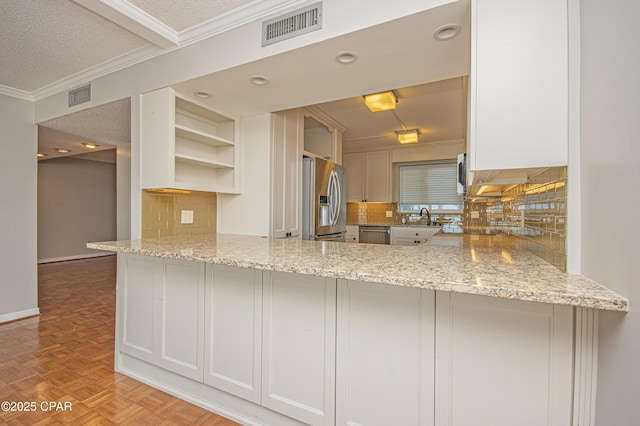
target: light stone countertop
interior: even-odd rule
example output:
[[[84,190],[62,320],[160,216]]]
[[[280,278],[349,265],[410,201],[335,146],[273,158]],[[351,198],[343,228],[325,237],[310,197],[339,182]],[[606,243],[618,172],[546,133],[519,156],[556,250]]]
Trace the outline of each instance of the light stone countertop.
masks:
[[[87,248],[178,259],[200,261],[209,263],[380,283],[462,293],[627,312],[628,300],[583,276],[564,273],[527,250],[518,248],[518,238],[503,235],[482,235],[438,234],[430,239],[427,244],[416,246],[404,246],[306,241],[295,239],[273,239],[236,235],[218,234],[215,238],[183,237],[88,243]]]

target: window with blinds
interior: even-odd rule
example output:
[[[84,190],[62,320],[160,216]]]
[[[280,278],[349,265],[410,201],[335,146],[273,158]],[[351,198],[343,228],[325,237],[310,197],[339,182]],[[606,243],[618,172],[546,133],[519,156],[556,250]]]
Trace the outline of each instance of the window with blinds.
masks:
[[[430,162],[428,163],[413,163],[399,165],[399,198],[400,210],[404,212],[418,211],[424,207],[434,212],[453,212],[458,213],[463,210],[463,197],[458,195],[456,183],[457,179],[456,162]]]

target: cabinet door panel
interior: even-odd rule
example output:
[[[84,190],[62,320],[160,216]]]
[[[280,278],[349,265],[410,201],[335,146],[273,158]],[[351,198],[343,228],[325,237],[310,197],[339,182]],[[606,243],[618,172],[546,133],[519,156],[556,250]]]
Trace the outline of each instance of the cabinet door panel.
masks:
[[[567,2],[554,0],[517,1],[509,0],[477,0],[472,3],[472,46],[470,138],[471,142],[470,170],[494,170],[567,165],[568,147],[568,53]]]
[[[572,307],[451,293],[438,292],[436,310],[436,425],[472,426],[485,424],[495,426],[526,425],[566,425],[571,423],[572,389]]]
[[[365,199],[369,202],[391,202],[391,197],[390,168],[389,151],[376,151],[374,152],[367,152],[365,156]]]
[[[161,286],[162,297],[159,347],[159,366],[199,381],[203,381],[203,349],[204,283],[204,263],[199,262],[164,259]]]
[[[347,202],[361,202],[365,200],[364,185],[364,153],[353,153],[351,154],[344,154],[343,159],[343,164],[347,171]]]
[[[336,284],[335,279],[276,272],[264,272],[263,332],[262,401],[264,406],[309,424],[320,425],[332,425],[334,421],[335,361],[335,306]]]
[[[433,425],[434,349],[434,324],[435,298],[434,291],[341,280],[338,284],[337,339],[337,357],[336,424],[383,426],[394,424],[421,426]]]
[[[276,238],[295,237],[301,234],[301,213],[302,181],[301,166],[302,160],[300,149],[303,127],[301,113],[297,110],[271,113],[271,124],[272,128],[271,139],[271,163],[272,167],[271,180],[271,237]]]
[[[260,403],[261,340],[262,294],[262,271],[245,268],[237,268],[218,265],[208,265],[207,276],[205,318],[205,383],[253,402]]]
[[[118,297],[121,301],[122,311],[118,317],[121,318],[122,326],[117,328],[122,330],[120,345],[120,351],[124,353],[145,361],[152,362],[154,357],[154,283],[156,263],[153,257],[145,256],[118,254]]]

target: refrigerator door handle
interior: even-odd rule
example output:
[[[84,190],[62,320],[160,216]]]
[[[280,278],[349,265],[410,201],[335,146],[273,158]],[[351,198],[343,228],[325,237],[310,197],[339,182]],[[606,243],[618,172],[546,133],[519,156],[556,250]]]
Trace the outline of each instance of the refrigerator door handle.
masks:
[[[339,178],[338,174],[336,171],[333,172],[334,176],[334,181],[336,196],[334,208],[335,209],[335,213],[334,226],[337,225],[340,214],[341,201],[342,197]]]

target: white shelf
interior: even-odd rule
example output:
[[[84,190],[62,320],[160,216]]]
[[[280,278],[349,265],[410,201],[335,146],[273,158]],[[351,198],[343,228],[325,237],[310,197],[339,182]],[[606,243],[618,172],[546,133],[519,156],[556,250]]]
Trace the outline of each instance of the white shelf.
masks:
[[[192,164],[206,167],[219,168],[226,168],[233,169],[234,165],[230,163],[225,163],[217,161],[186,155],[180,154],[176,154],[175,157],[176,161],[184,162]]]
[[[180,137],[202,143],[214,146],[233,146],[234,142],[230,140],[219,137],[215,135],[188,128],[187,127],[176,124],[175,129],[176,137]]]

